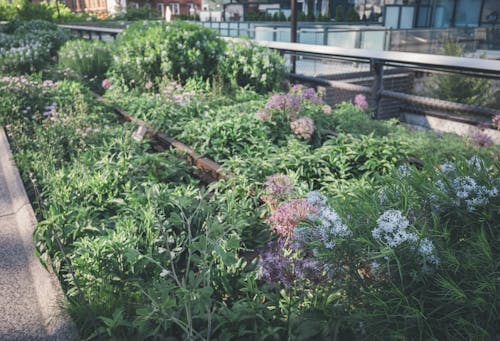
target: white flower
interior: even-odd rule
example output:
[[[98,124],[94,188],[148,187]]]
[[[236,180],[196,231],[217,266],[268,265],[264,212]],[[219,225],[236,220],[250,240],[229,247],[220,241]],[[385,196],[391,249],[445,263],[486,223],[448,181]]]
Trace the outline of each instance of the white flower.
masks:
[[[164,253],[168,250],[162,247],[159,247],[158,250],[159,254],[160,254]]]
[[[408,241],[413,243],[417,241],[417,236],[410,232],[405,231],[409,225],[409,222],[407,218],[403,216],[401,212],[397,210],[387,210],[377,219],[377,227],[372,230],[372,235],[374,239],[382,243],[387,244],[390,248],[396,247]]]
[[[444,174],[448,174],[456,170],[455,166],[452,164],[446,163],[441,165],[440,164],[440,169]]]
[[[170,274],[170,271],[169,271],[165,269],[163,269],[160,274],[160,277],[164,277]]]

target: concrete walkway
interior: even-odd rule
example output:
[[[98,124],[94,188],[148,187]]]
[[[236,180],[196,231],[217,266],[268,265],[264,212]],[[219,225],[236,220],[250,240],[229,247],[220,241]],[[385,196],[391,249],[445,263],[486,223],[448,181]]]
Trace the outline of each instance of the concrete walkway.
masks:
[[[34,254],[34,247],[32,236],[36,222],[35,216],[14,163],[7,139],[4,131],[0,126],[0,337],[1,341],[54,340],[69,341],[78,339],[74,325],[61,308],[64,297],[56,277],[45,270]]]

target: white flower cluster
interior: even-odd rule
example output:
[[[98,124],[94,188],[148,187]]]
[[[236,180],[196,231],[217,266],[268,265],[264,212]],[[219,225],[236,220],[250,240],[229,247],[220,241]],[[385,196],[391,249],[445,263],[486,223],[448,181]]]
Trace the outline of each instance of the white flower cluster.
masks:
[[[393,248],[398,246],[408,241],[414,244],[417,240],[417,236],[410,232],[405,231],[409,225],[408,219],[402,215],[401,211],[395,210],[387,210],[377,219],[377,227],[372,230],[372,235],[374,239]]]
[[[477,183],[472,177],[468,176],[458,177],[452,180],[451,187],[453,191],[455,203],[459,207],[463,202],[469,212],[474,212],[478,206],[483,206],[488,204],[490,198],[498,196],[498,189],[496,188],[489,189],[485,186],[479,185]]]
[[[438,265],[439,263],[439,259],[436,254],[435,247],[432,241],[427,238],[422,238],[424,239],[420,240],[420,244],[418,250],[421,256],[423,257],[424,261],[424,265],[426,263],[434,265]]]
[[[343,222],[335,210],[329,206],[327,204],[326,198],[316,192],[309,192],[306,199],[312,206],[318,209],[318,213],[314,214],[311,218],[319,224],[316,227],[319,236],[325,247],[332,250],[336,244],[336,238],[348,238],[352,236],[352,231]]]

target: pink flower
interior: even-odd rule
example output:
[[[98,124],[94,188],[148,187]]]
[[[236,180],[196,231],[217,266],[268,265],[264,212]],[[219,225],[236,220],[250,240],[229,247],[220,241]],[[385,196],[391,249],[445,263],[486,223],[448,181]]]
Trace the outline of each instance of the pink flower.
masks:
[[[327,115],[331,114],[332,110],[331,106],[326,104],[322,106],[322,109],[323,113],[327,114]]]
[[[358,109],[362,111],[363,111],[369,108],[368,103],[366,97],[362,94],[357,94],[354,99],[354,106]]]
[[[103,89],[107,90],[108,89],[111,87],[111,81],[109,79],[105,79],[103,80],[101,86],[102,84]]]
[[[273,114],[264,109],[260,109],[262,110],[258,110],[256,114],[257,118],[263,121],[271,121],[272,115]]]
[[[493,142],[490,136],[479,131],[475,133],[470,137],[474,144],[479,147],[491,147],[493,144]]]
[[[154,84],[149,80],[148,80],[145,85],[145,89],[148,90],[152,89]]]
[[[495,128],[500,130],[500,113],[498,114],[496,114],[492,119],[492,123]]]
[[[296,199],[282,204],[275,209],[268,221],[276,233],[287,238],[291,236],[297,224],[306,219],[308,215],[317,213],[317,208],[313,207],[306,199]]]
[[[292,193],[294,189],[294,185],[291,179],[287,175],[283,174],[274,174],[274,175],[267,177],[266,186],[265,190],[267,199],[272,202],[281,201],[287,197],[288,195]]]
[[[290,127],[294,134],[301,138],[306,139],[310,139],[313,134],[315,130],[315,127],[314,122],[311,118],[307,117],[301,117],[296,120],[291,122]]]

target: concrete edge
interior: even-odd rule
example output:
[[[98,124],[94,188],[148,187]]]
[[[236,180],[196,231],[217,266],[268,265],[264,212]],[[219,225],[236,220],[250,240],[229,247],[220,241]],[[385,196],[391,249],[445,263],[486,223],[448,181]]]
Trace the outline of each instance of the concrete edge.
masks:
[[[18,226],[18,231],[23,241],[23,245],[30,258],[29,262],[31,266],[29,270],[31,275],[41,311],[45,320],[44,322],[46,333],[45,337],[49,340],[68,341],[79,340],[77,330],[72,320],[64,309],[65,301],[65,297],[55,274],[44,268],[35,254],[35,246],[33,240],[33,235],[37,223],[36,216],[27,195],[18,170],[15,164],[5,132],[0,126],[0,155],[4,155],[1,160],[0,165],[3,169],[7,185],[7,191],[13,199],[13,206],[11,214],[15,214],[16,219]]]

